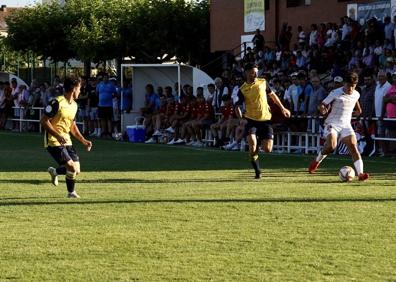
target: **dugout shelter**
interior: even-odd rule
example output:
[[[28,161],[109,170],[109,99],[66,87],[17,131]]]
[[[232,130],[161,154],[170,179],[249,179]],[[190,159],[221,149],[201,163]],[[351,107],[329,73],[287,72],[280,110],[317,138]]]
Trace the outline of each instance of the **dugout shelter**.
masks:
[[[197,87],[203,87],[205,93],[207,90],[207,85],[215,82],[208,74],[197,68],[188,65],[178,64],[121,64],[121,85],[124,89],[126,79],[132,79],[132,109],[129,113],[123,112],[121,118],[121,126],[123,131],[125,131],[127,125],[135,125],[135,118],[141,116],[140,109],[144,106],[145,96],[145,86],[148,84],[152,84],[155,89],[160,86],[162,87],[171,86],[173,90],[173,94],[180,93],[180,88],[186,84],[193,86],[195,96]],[[177,81],[179,88],[177,91],[173,88]],[[123,99],[123,95],[121,95],[121,99]],[[120,104],[124,104],[122,100]]]

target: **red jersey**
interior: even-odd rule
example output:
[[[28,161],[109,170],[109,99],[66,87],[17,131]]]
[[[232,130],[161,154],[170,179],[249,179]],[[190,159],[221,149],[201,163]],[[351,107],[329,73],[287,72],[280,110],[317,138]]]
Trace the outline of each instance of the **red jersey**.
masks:
[[[231,118],[235,118],[236,117],[234,109],[234,106],[232,105],[228,105],[230,106],[224,106],[220,108],[220,111],[225,121],[226,120],[227,120]]]
[[[166,114],[167,110],[167,104],[166,103],[162,105],[161,104],[159,111],[160,113],[165,114]]]
[[[201,118],[205,116],[208,116],[207,119],[213,119],[214,113],[214,112],[213,108],[211,104],[205,101],[206,102],[204,102],[197,104],[198,119],[199,118]]]
[[[176,110],[177,104],[173,103],[169,103],[167,106],[167,115],[170,116],[174,115],[176,112]]]

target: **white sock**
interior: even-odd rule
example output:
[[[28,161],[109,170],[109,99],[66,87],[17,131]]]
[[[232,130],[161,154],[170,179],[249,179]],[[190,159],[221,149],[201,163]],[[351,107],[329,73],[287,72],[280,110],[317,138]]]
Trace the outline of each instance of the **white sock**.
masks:
[[[354,166],[358,175],[362,173],[363,173],[364,169],[363,171],[363,163],[362,159],[360,159],[354,162]]]
[[[316,156],[316,161],[320,163],[328,156],[326,155],[322,155],[322,154],[320,151],[317,157]]]

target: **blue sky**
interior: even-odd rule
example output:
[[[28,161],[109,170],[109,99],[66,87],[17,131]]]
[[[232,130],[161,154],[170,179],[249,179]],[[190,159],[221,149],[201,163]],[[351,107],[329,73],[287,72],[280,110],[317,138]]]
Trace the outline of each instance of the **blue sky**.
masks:
[[[43,2],[40,0],[2,0],[0,1],[1,5],[7,5],[7,7],[21,7],[34,4],[37,2],[39,3]]]

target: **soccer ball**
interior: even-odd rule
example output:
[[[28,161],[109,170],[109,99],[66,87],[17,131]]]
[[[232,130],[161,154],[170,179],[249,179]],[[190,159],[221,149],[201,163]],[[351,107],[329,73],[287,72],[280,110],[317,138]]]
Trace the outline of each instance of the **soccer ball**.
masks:
[[[349,182],[353,180],[355,176],[355,171],[352,167],[348,166],[343,166],[339,171],[339,177],[342,182]]]

